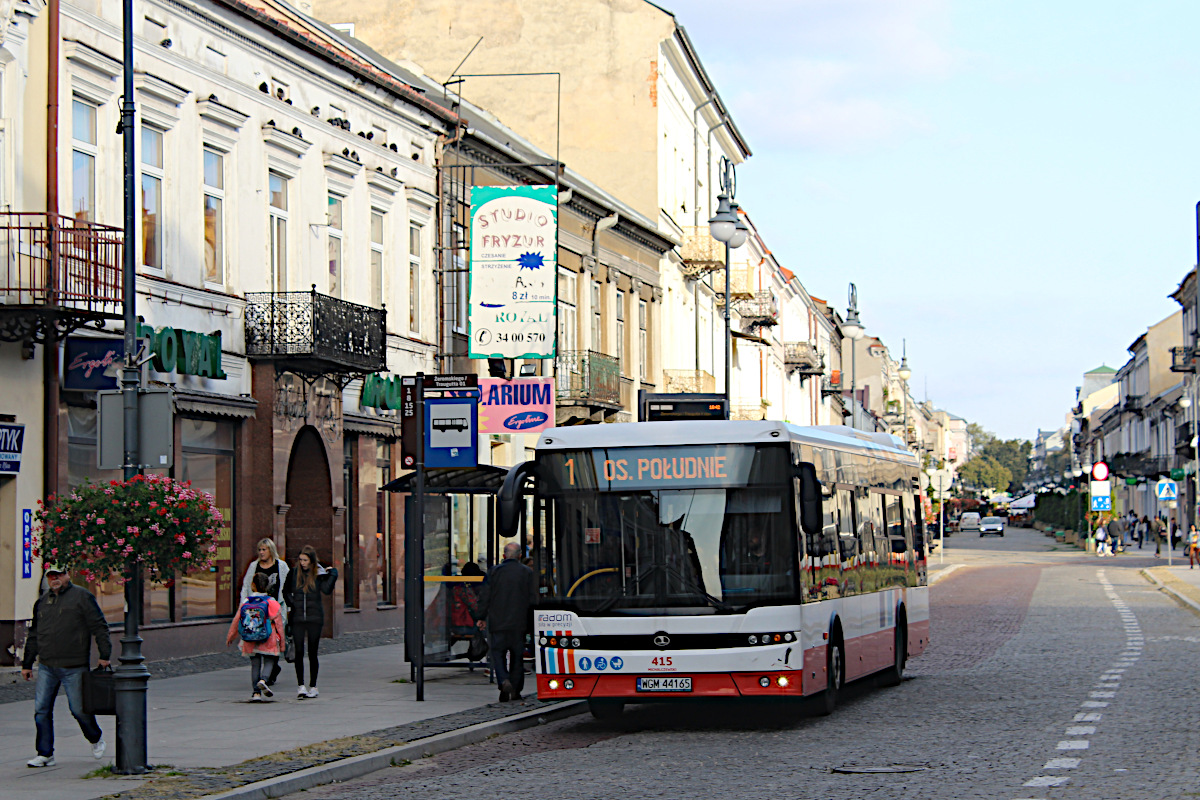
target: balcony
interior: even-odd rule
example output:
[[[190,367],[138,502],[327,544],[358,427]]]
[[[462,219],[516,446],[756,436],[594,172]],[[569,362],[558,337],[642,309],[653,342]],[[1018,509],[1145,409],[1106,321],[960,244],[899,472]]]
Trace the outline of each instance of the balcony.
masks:
[[[755,292],[751,297],[739,299],[735,297],[733,309],[740,315],[743,325],[749,328],[774,326],[779,322],[779,306],[774,294],[768,290]]]
[[[1144,453],[1119,453],[1112,456],[1109,460],[1109,465],[1113,474],[1122,477],[1141,477],[1152,479],[1160,475],[1167,474],[1174,468],[1182,466],[1183,459],[1176,455],[1169,455],[1151,456]]]
[[[622,402],[619,363],[613,356],[594,351],[561,351],[556,358],[556,393],[558,404],[558,425],[589,421],[600,422],[622,409]]]
[[[1175,432],[1175,449],[1176,453],[1191,453],[1191,440],[1193,437],[1193,424],[1188,421],[1177,426]]]
[[[686,278],[694,279],[716,270],[725,268],[725,251],[724,244],[712,238],[708,226],[684,226],[683,231],[683,240],[679,250],[682,260],[681,270]]]
[[[841,372],[835,369],[830,376],[822,380],[821,389],[822,397],[831,396],[838,397],[842,397],[842,391]]]
[[[1145,398],[1141,395],[1127,395],[1122,406],[1123,411],[1143,416],[1145,409]]]
[[[1171,348],[1171,371],[1176,372],[1189,373],[1196,372],[1196,351],[1192,348],[1181,346]]]
[[[319,294],[315,290],[307,292],[266,292],[246,294],[246,351],[249,358],[274,361],[276,369],[311,378],[326,377],[343,387],[356,377],[386,370],[385,337],[386,311]]]
[[[730,293],[735,303],[735,310],[737,301],[755,298],[754,280],[755,276],[753,268],[747,263],[732,263],[730,267],[729,281],[730,285]],[[723,274],[715,274],[712,279],[713,288],[716,293],[714,300],[718,307],[724,307],[725,280]]]
[[[0,212],[0,257],[4,264],[0,279],[0,341],[55,342],[85,323],[120,319],[122,315],[123,289],[122,262],[124,237],[121,229],[46,213]]]
[[[706,371],[700,370],[664,370],[664,393],[716,393],[715,377]]]
[[[806,376],[822,375],[824,371],[824,356],[812,342],[793,342],[784,344],[784,358],[785,368],[790,372]]]

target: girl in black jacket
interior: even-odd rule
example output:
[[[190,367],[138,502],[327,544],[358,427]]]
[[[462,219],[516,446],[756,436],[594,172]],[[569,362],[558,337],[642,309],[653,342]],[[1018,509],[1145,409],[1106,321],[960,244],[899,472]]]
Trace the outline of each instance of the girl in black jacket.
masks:
[[[319,665],[318,656],[318,646],[324,622],[322,594],[328,595],[332,593],[338,574],[337,569],[320,567],[314,546],[306,545],[302,549],[294,568],[288,572],[284,585],[283,595],[289,608],[289,623],[295,644],[295,665],[298,687],[297,698],[314,698],[318,697],[317,682]],[[304,658],[307,643],[310,681],[306,686],[304,670]]]

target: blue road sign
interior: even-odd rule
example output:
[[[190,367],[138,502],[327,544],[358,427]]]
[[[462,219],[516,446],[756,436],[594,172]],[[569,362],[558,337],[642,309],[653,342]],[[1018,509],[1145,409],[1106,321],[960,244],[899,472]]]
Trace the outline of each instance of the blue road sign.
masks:
[[[475,467],[477,463],[478,402],[473,398],[445,398],[435,399],[427,398],[425,402],[426,420],[425,466],[429,468],[456,467]]]
[[[1112,497],[1103,495],[1099,495],[1091,497],[1091,511],[1112,511],[1111,498]]]
[[[1177,499],[1177,485],[1175,481],[1167,479],[1160,479],[1156,485],[1156,496],[1159,501],[1169,501]]]

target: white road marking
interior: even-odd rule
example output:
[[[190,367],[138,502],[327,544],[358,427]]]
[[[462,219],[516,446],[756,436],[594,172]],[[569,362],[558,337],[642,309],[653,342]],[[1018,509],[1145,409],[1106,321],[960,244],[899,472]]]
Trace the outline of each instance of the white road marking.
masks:
[[[1065,729],[1065,734],[1069,736],[1081,736],[1094,734],[1096,731],[1096,726],[1072,726]]]
[[[1101,720],[1102,714],[1098,713],[1077,713],[1074,718],[1074,721],[1079,722],[1097,722]]]
[[[1110,699],[1115,697],[1115,692],[1107,691],[1093,691],[1089,693],[1089,697],[1093,699]]]
[[[1054,758],[1050,760],[1044,765],[1043,769],[1076,769],[1082,761],[1078,758],[1064,758]]]
[[[1081,705],[1081,707],[1086,708],[1105,708],[1109,706],[1109,703],[1100,701],[1084,701]]]
[[[1089,749],[1091,743],[1087,740],[1064,740],[1058,742],[1056,749],[1061,750],[1078,750]]]
[[[1037,786],[1046,787],[1061,786],[1069,782],[1070,779],[1066,777],[1060,777],[1041,776],[1030,779],[1023,784],[1025,786]]]

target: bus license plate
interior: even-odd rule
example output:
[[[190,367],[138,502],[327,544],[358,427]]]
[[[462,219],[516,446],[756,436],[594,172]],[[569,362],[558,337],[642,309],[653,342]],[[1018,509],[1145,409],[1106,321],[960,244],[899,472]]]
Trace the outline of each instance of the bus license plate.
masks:
[[[692,677],[643,677],[637,679],[636,689],[640,692],[692,692]]]

